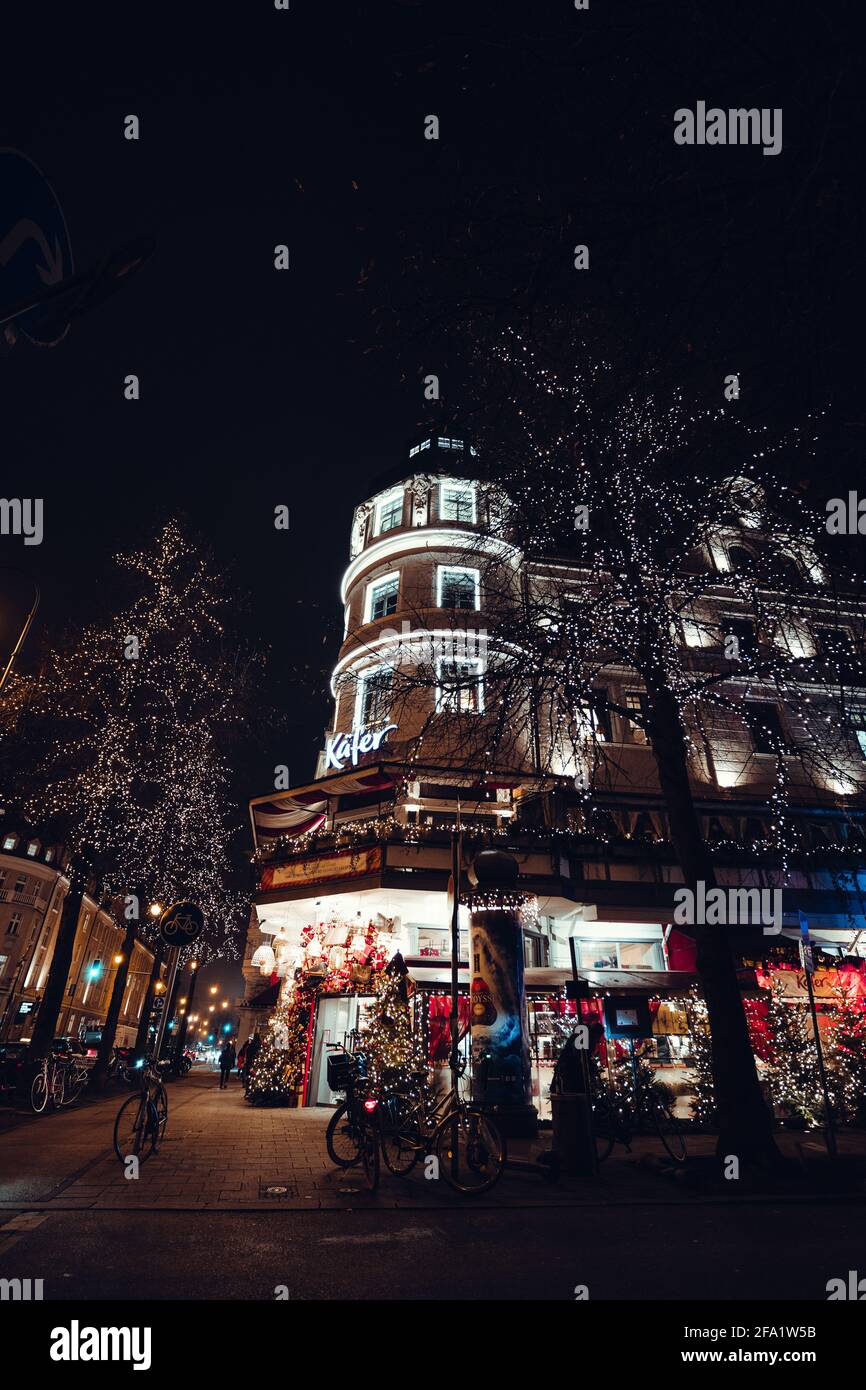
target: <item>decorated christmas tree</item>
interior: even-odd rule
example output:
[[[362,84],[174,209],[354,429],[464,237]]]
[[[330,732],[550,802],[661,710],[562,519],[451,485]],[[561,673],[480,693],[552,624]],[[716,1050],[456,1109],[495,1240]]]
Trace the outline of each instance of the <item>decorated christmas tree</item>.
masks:
[[[423,1054],[413,1032],[409,1001],[415,989],[402,956],[398,951],[379,976],[377,996],[370,1023],[361,1036],[361,1050],[367,1055],[368,1073],[375,1084],[383,1082],[386,1072],[388,1089],[398,1089],[403,1083],[408,1084],[414,1071],[424,1070]]]
[[[832,989],[832,1013],[826,1033],[826,1047],[829,1069],[829,1077],[836,1117],[847,1123],[862,1122],[866,1108],[866,1001],[857,986],[859,977],[853,974],[846,979],[843,975]]]
[[[286,1000],[279,1003],[271,1018],[268,1029],[252,1071],[246,1099],[253,1105],[266,1106],[289,1105],[301,1086],[303,1078],[305,1050],[311,1000],[306,991],[296,990]]]
[[[685,1002],[691,1041],[692,1063],[695,1075],[694,1082],[694,1098],[691,1117],[698,1123],[713,1126],[716,1116],[716,1110],[712,1070],[711,1037],[709,1027],[707,1006],[699,989],[694,985]]]
[[[808,1128],[818,1128],[823,1122],[824,1103],[817,1054],[809,1007],[802,1001],[787,1002],[778,986],[774,982],[769,1001],[769,1022],[773,1051],[769,1070],[770,1090],[774,1105],[783,1107],[792,1118],[799,1117]]]

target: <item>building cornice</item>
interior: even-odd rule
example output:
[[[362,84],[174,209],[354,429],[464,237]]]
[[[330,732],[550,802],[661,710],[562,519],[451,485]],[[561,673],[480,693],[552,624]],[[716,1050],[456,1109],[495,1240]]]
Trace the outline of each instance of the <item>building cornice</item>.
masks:
[[[511,559],[516,566],[522,557],[520,550],[508,542],[475,530],[438,527],[427,527],[414,529],[401,528],[399,533],[386,535],[376,540],[352,559],[343,576],[340,589],[341,600],[345,605],[349,590],[365,571],[384,561],[401,554],[440,550],[475,550],[486,554]]]

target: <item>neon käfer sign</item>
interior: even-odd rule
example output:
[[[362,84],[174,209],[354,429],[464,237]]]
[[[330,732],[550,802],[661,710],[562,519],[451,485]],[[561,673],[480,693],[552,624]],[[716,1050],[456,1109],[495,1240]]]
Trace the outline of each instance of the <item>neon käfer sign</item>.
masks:
[[[325,768],[344,769],[347,759],[353,766],[357,766],[359,755],[379,749],[388,733],[397,730],[398,724],[390,724],[376,732],[370,732],[358,727],[351,733],[338,732],[328,738],[326,745],[326,755]]]

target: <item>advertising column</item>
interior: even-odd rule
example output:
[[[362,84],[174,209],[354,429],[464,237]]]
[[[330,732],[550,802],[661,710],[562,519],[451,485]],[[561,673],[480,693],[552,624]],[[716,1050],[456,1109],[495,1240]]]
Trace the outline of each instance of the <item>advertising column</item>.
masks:
[[[531,1102],[531,1068],[525,988],[522,914],[529,897],[517,891],[518,864],[504,851],[486,850],[476,855],[471,876],[477,883],[469,897],[470,919],[472,1100],[492,1110],[503,1133],[508,1136],[532,1136],[537,1130],[537,1113]]]

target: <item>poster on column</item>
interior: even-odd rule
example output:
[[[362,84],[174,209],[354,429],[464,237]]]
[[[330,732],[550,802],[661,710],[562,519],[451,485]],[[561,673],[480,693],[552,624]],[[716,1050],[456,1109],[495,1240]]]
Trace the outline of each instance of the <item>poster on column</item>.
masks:
[[[472,1041],[473,1097],[491,1105],[520,1106],[531,1102],[531,1073],[527,1030],[524,1017],[525,1006],[522,930],[516,915],[500,911],[474,913],[472,919],[472,975],[470,1015]]]

